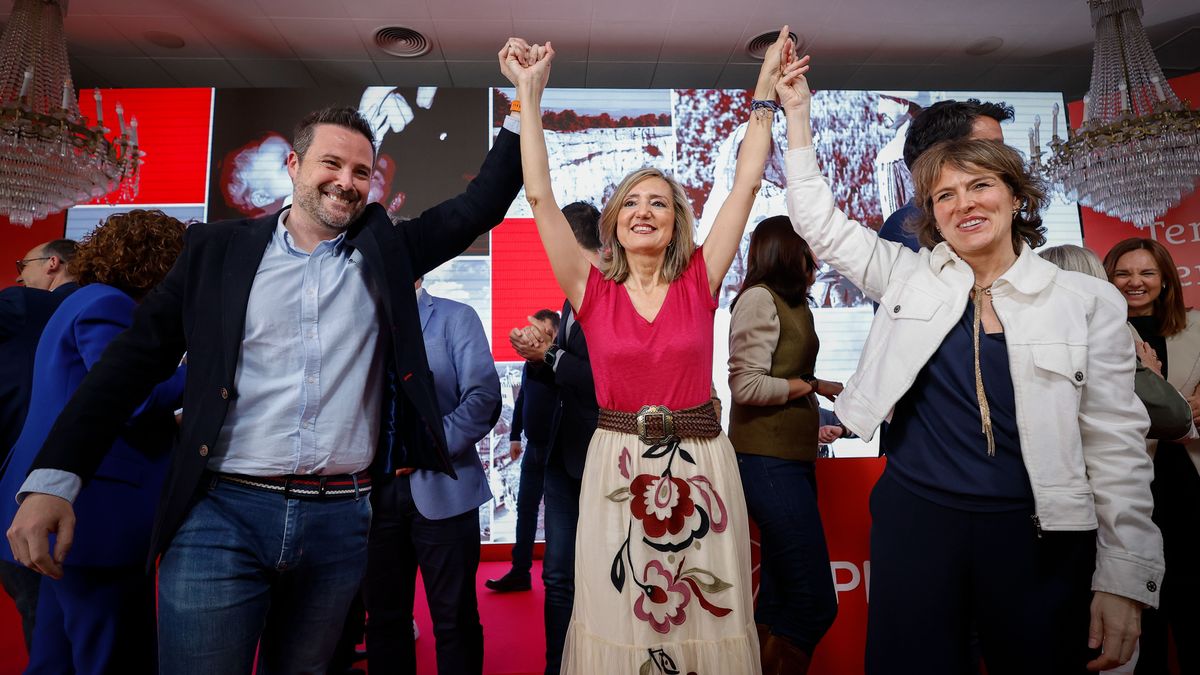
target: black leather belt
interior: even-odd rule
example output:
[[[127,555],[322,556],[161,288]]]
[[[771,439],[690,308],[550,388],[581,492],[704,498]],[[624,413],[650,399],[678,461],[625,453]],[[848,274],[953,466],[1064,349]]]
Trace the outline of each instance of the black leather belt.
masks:
[[[368,472],[364,471],[357,474],[257,476],[225,473],[214,473],[216,479],[223,482],[280,494],[286,498],[317,500],[356,498],[368,495],[371,489],[371,480]]]

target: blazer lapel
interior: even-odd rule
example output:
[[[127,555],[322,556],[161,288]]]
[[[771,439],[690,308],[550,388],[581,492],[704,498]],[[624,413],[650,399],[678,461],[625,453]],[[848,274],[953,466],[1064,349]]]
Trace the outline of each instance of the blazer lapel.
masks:
[[[427,292],[418,294],[418,299],[417,303],[422,331],[423,334],[427,327],[431,317],[434,312],[434,307],[431,296]]]
[[[277,213],[270,216],[248,221],[245,227],[237,229],[228,241],[221,281],[221,305],[219,310],[222,316],[223,328],[222,334],[223,340],[222,353],[227,356],[227,381],[232,382],[236,369],[237,357],[244,334],[244,325],[250,291],[260,263],[279,217]]]

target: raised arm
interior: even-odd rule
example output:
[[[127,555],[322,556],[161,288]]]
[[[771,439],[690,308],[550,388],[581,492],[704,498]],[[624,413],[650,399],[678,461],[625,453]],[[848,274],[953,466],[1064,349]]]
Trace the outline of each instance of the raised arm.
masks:
[[[556,202],[552,189],[547,149],[541,117],[541,99],[549,74],[554,52],[550,42],[544,46],[535,44],[523,49],[524,42],[511,38],[499,54],[501,67],[515,76],[521,109],[521,151],[526,197],[531,207],[539,234],[557,282],[576,310],[582,301],[591,264],[577,244],[569,224]]]
[[[711,291],[715,293],[725,276],[739,247],[755,198],[760,187],[766,160],[772,143],[773,110],[762,108],[751,112],[744,137],[737,152],[734,182],[729,194],[717,213],[713,226],[703,246],[707,274]],[[788,28],[784,25],[777,39],[765,56],[754,92],[754,100],[776,101],[776,83],[781,77],[783,68],[793,64],[801,73],[807,70],[807,58],[798,62],[794,58],[794,48]]]

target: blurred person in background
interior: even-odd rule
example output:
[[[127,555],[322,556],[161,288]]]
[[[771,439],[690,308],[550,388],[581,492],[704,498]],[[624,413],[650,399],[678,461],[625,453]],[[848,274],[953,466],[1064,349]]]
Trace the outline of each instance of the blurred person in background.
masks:
[[[818,268],[808,244],[795,233],[787,216],[773,216],[760,222],[750,238],[745,282],[733,302],[729,338],[729,379],[733,402],[730,413],[729,438],[734,447],[749,513],[761,533],[760,583],[756,614],[764,675],[805,674],[816,646],[837,617],[837,604],[826,541],[817,503],[816,467],[821,423],[817,394],[832,400],[842,391],[841,383],[817,379],[814,373],[820,342],[815,330],[808,294]]]
[[[1169,632],[1173,634],[1182,673],[1200,672],[1200,556],[1200,441],[1180,443],[1161,441],[1151,448],[1154,455],[1154,521],[1162,530],[1167,561],[1167,574],[1162,583],[1162,601],[1157,610],[1146,612],[1137,674],[1145,675],[1167,673]],[[1162,364],[1162,375],[1188,400],[1194,418],[1200,417],[1200,313],[1185,307],[1182,284],[1176,265],[1166,247],[1152,239],[1132,238],[1116,243],[1103,258],[1108,277],[1128,303],[1128,319],[1144,341],[1152,347]]]
[[[17,285],[0,291],[0,475],[21,432],[28,410],[33,378],[34,357],[38,342],[46,323],[62,301],[79,287],[69,267],[77,246],[74,240],[60,239],[44,243],[30,250],[23,259],[16,261]],[[30,650],[41,575],[20,565],[0,560],[0,583],[13,600],[21,616],[26,649]]]
[[[154,577],[145,571],[155,507],[161,490],[176,429],[174,414],[182,399],[186,367],[180,366],[170,378],[156,387],[126,423],[90,482],[83,486],[76,501],[78,535],[64,563],[61,579],[42,579],[28,673],[150,673],[157,672]],[[62,302],[44,329],[36,353],[30,412],[0,485],[0,521],[11,523],[23,483],[54,421],[110,342],[131,324],[134,311],[145,295],[165,277],[182,248],[185,225],[160,211],[136,210],[111,216],[81,242],[71,265],[80,287]],[[13,555],[6,547],[0,555],[13,562]]]

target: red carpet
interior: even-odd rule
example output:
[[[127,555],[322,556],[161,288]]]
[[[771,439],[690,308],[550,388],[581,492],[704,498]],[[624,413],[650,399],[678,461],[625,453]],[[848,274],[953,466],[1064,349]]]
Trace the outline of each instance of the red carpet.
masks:
[[[482,562],[477,579],[480,611],[485,635],[485,673],[492,675],[540,675],[544,670],[543,591],[540,578],[541,570],[540,561],[535,561],[532,573],[535,588],[529,592],[497,595],[483,587],[484,579],[501,577],[509,568],[509,562]],[[9,597],[0,591],[0,675],[18,675],[27,663],[18,614]],[[436,675],[436,660],[432,627],[422,585],[419,581],[415,615],[421,635],[417,643],[418,675]]]

